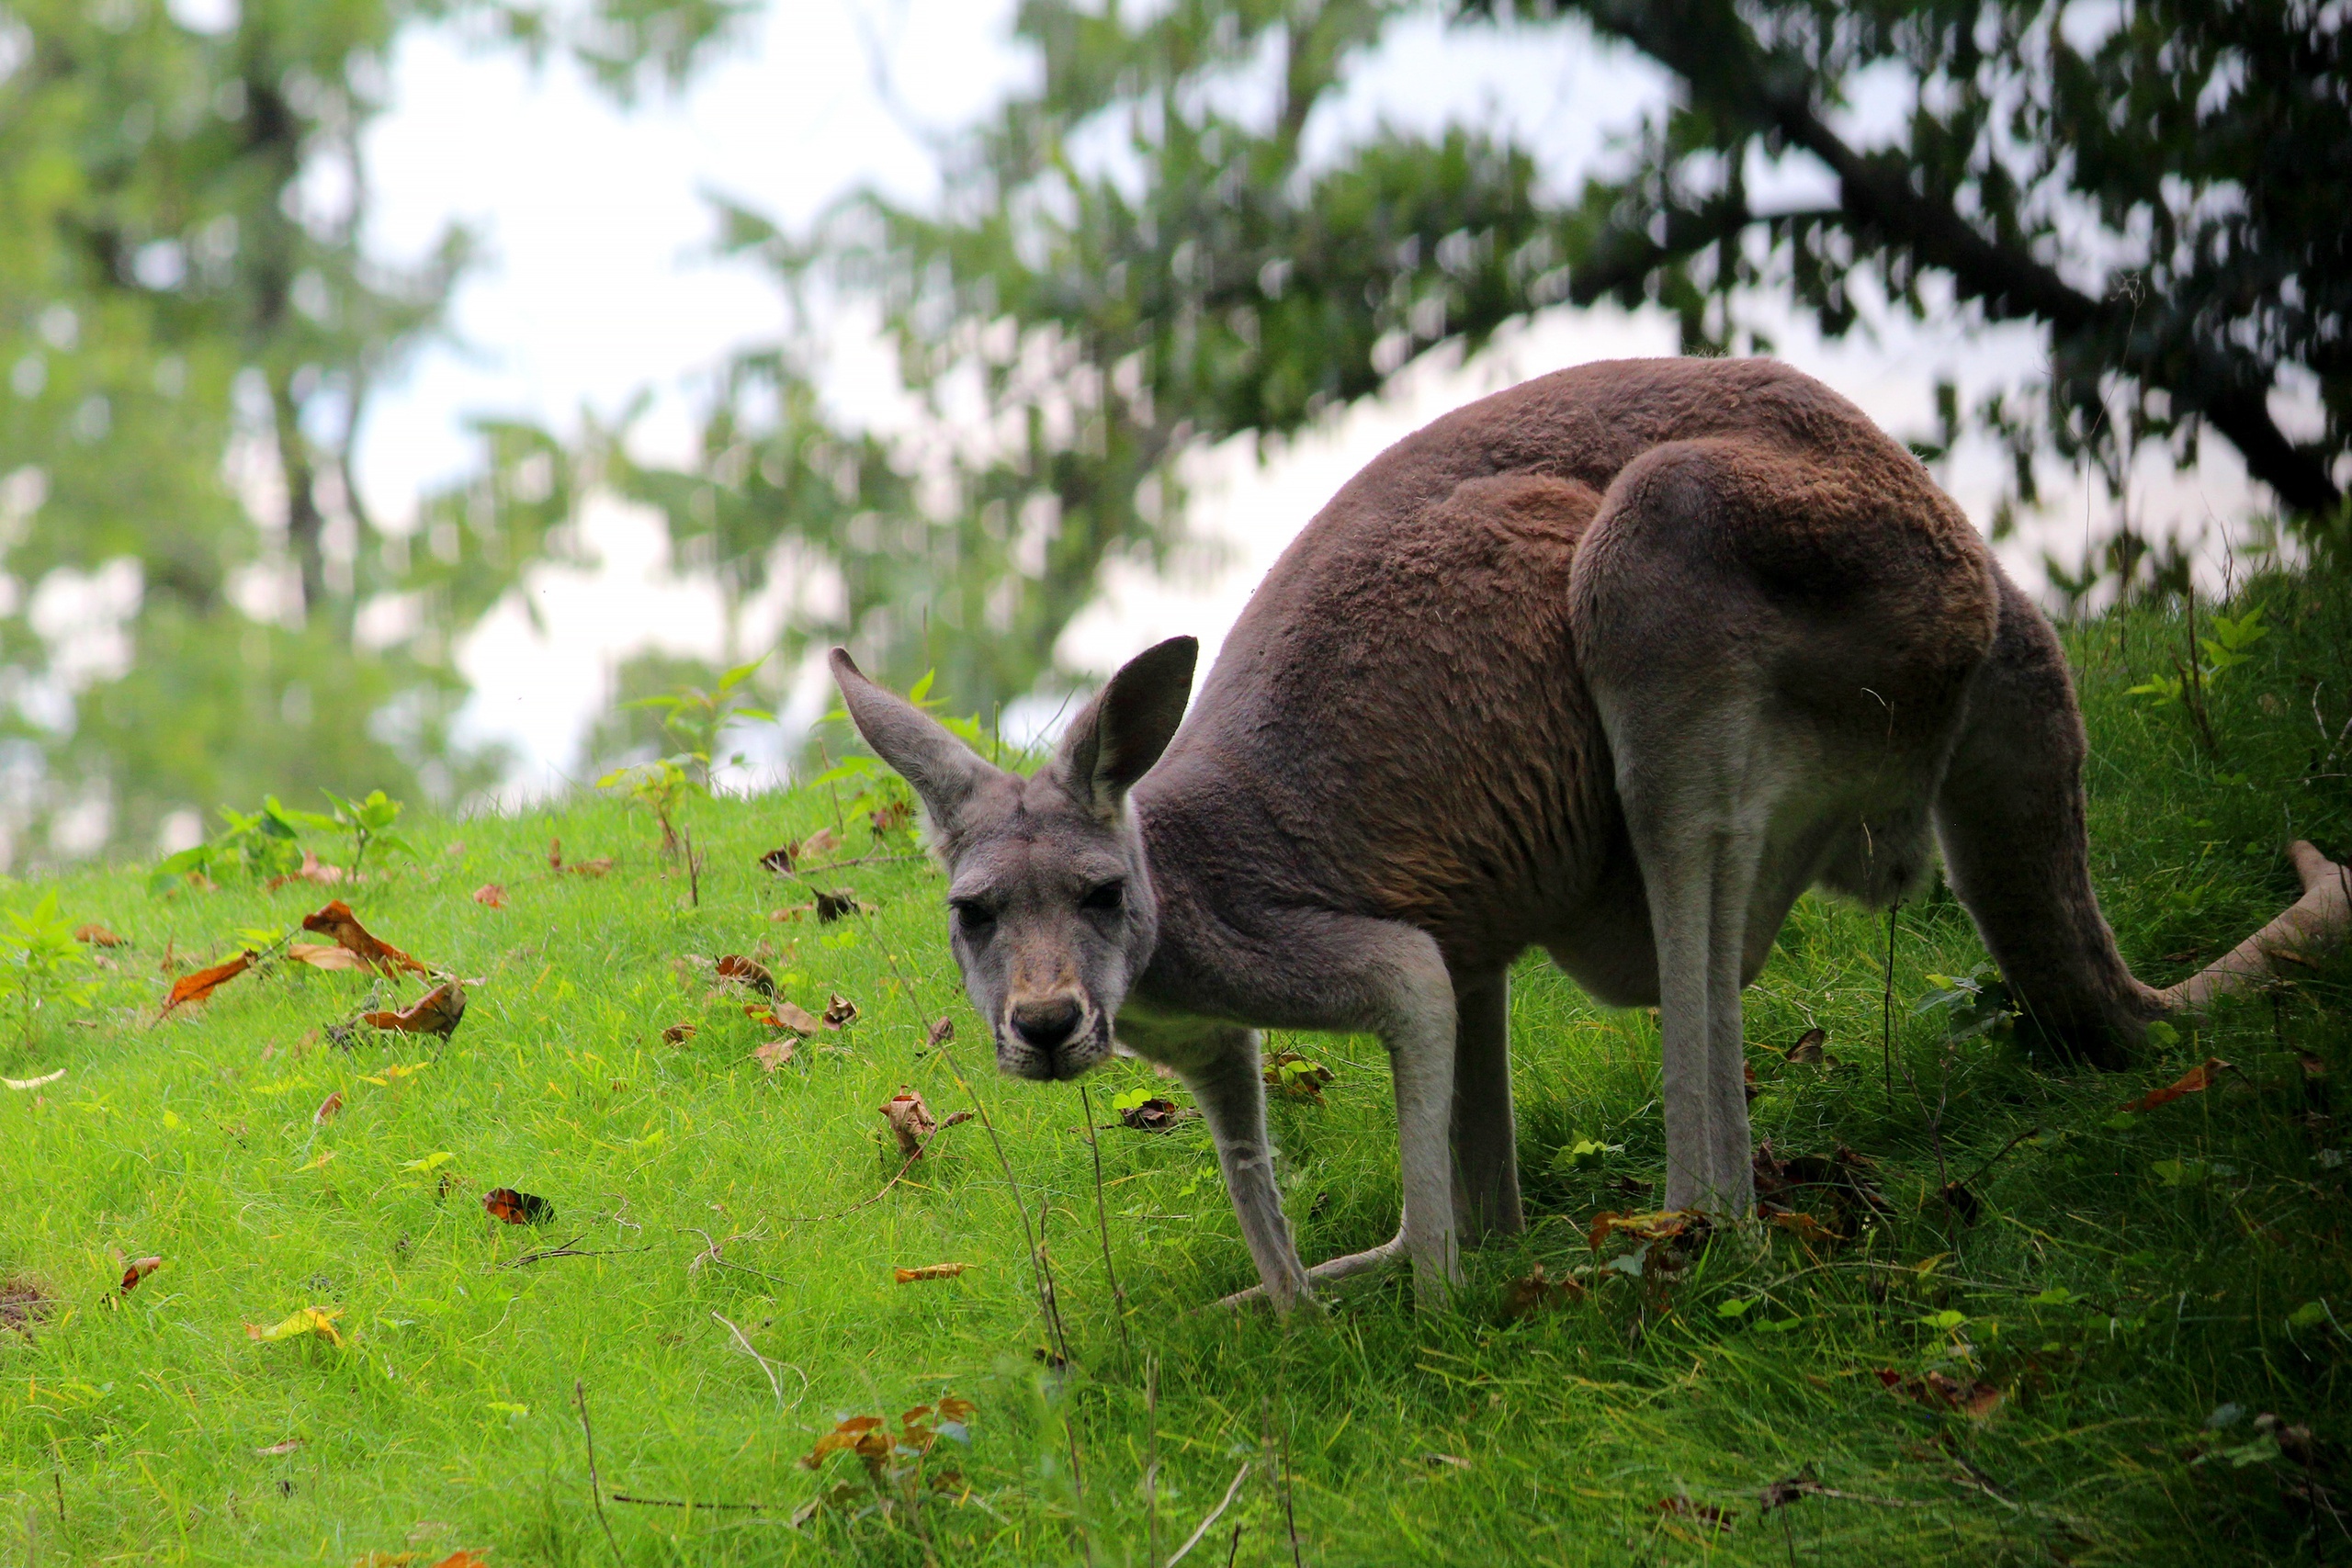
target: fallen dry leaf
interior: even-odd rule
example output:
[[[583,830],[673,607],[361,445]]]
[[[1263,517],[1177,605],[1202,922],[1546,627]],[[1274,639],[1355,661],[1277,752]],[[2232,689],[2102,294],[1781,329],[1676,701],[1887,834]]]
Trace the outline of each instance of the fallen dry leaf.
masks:
[[[834,1428],[820,1437],[809,1452],[798,1461],[803,1468],[815,1470],[834,1451],[852,1451],[874,1465],[888,1458],[895,1445],[879,1416],[854,1416],[838,1421]]]
[[[102,947],[114,947],[127,945],[126,940],[104,925],[93,922],[81,925],[74,932],[75,940],[85,944]]]
[[[259,956],[253,950],[246,950],[234,958],[182,977],[174,984],[158,1015],[159,1021],[178,1007],[204,1002],[221,985],[250,968]]]
[[[314,1126],[321,1125],[339,1113],[345,1106],[345,1099],[341,1089],[336,1089],[329,1094],[318,1107],[312,1118]]]
[[[40,1282],[27,1275],[0,1276],[0,1328],[28,1335],[32,1325],[45,1320],[53,1309],[55,1300]]]
[[[961,1274],[969,1265],[959,1261],[929,1265],[911,1269],[899,1268],[894,1269],[895,1282],[901,1284],[954,1278]]]
[[[690,1022],[681,1021],[666,1028],[662,1032],[662,1038],[668,1044],[682,1044],[695,1037],[698,1032],[697,1026]]]
[[[61,1068],[38,1077],[28,1079],[18,1079],[0,1077],[0,1085],[11,1090],[24,1091],[36,1089],[63,1078],[68,1069]]]
[[[1810,1214],[1799,1211],[1775,1210],[1764,1214],[1770,1224],[1806,1241],[1843,1242],[1846,1237],[1822,1224]]]
[[[406,1568],[423,1556],[422,1552],[411,1551],[397,1552],[370,1551],[354,1560],[353,1568]]]
[[[773,910],[768,917],[771,923],[797,922],[816,907],[812,903],[789,906]]]
[[[1645,1241],[1663,1241],[1681,1235],[1702,1222],[1704,1216],[1692,1212],[1668,1211],[1627,1214],[1606,1211],[1596,1215],[1588,1232],[1589,1246],[1597,1251],[1611,1234],[1622,1234]]]
[[[1505,1314],[1511,1319],[1523,1318],[1546,1308],[1563,1305],[1580,1300],[1586,1292],[1582,1284],[1571,1279],[1549,1277],[1543,1263],[1538,1262],[1527,1276],[1512,1281],[1506,1294]]]
[[[2231,1065],[2214,1057],[2209,1057],[2205,1062],[2191,1069],[2176,1081],[2126,1103],[2122,1108],[2128,1111],[2145,1112],[2189,1094],[2202,1092],[2211,1088],[2219,1074],[2231,1069]]]
[[[751,1055],[771,1075],[793,1059],[797,1042],[792,1039],[786,1038],[769,1042],[756,1048]]]
[[[920,1156],[926,1143],[938,1130],[938,1122],[918,1091],[902,1085],[898,1092],[880,1111],[896,1137],[901,1156],[910,1162]]]
[[[431,1568],[489,1568],[485,1560],[470,1550],[460,1549],[435,1564]]]
[[[314,943],[290,942],[285,955],[291,961],[323,970],[335,971],[356,970],[367,967],[367,962],[356,953],[337,943]]]
[[[860,1015],[857,1005],[837,993],[831,993],[820,1021],[825,1028],[838,1030],[855,1022]]]
[[[926,1033],[925,1048],[935,1049],[953,1042],[956,1034],[954,1023],[948,1015],[943,1015],[931,1024]]]
[[[471,895],[473,900],[490,908],[496,909],[504,908],[506,901],[506,892],[502,885],[492,883],[483,885]]]
[[[1950,1409],[1979,1421],[1989,1417],[2004,1401],[2005,1395],[1994,1385],[1980,1381],[1964,1384],[1941,1371],[1929,1371],[1923,1377],[1907,1377],[1894,1369],[1876,1369],[1876,1375],[1885,1388],[1925,1404]]]
[[[363,961],[389,976],[401,972],[428,973],[426,966],[407,953],[377,939],[363,927],[345,902],[337,899],[302,919],[302,929],[328,936],[337,944],[353,952]]]
[[[317,1336],[339,1348],[345,1343],[334,1325],[343,1314],[343,1309],[326,1309],[311,1306],[299,1310],[276,1325],[266,1327],[249,1323],[243,1325],[249,1339],[258,1342],[271,1342],[306,1336]]]
[[[612,856],[595,858],[573,863],[565,868],[571,874],[593,877],[602,877],[610,873],[616,863]]]
[[[484,1208],[492,1216],[510,1224],[542,1224],[552,1222],[555,1216],[554,1205],[543,1198],[502,1186],[490,1191],[482,1199]]]
[[[868,813],[867,818],[871,829],[877,837],[902,830],[910,827],[913,818],[913,810],[910,802],[896,799],[881,808]]]
[[[1827,1036],[1826,1029],[1813,1027],[1804,1032],[1788,1052],[1785,1059],[1792,1065],[1818,1065],[1823,1062],[1825,1046]]]
[[[378,1029],[404,1032],[429,1033],[447,1039],[458,1025],[466,1010],[466,994],[461,983],[453,978],[434,988],[407,1009],[397,1011],[374,1011],[362,1014],[363,1021]]]
[[[825,1026],[822,1021],[788,1000],[778,1000],[765,1010],[756,1005],[746,1005],[746,1016],[758,1022],[789,1030],[805,1038],[813,1035]]]
[[[1712,1531],[1719,1532],[1730,1530],[1735,1516],[1733,1511],[1712,1505],[1695,1502],[1686,1496],[1679,1495],[1659,1499],[1653,1506],[1659,1513],[1669,1517],[1692,1520]]]
[[[146,1277],[159,1268],[163,1260],[158,1255],[127,1260],[120,1280],[120,1293],[127,1295]]]
[[[722,980],[742,985],[764,996],[774,996],[775,987],[773,975],[764,964],[755,958],[741,954],[725,954],[716,961],[715,973]]]
[[[1151,1098],[1138,1104],[1121,1109],[1118,1112],[1121,1123],[1133,1130],[1152,1133],[1166,1132],[1187,1116],[1172,1100],[1163,1098]]]
[[[867,908],[849,888],[836,888],[830,891],[814,890],[815,909],[820,923],[829,923],[854,915],[866,912]]]
[[[1306,1058],[1296,1052],[1285,1050],[1279,1053],[1265,1062],[1262,1071],[1264,1085],[1290,1098],[1322,1103],[1322,1087],[1334,1080],[1334,1076],[1329,1068]]]
[[[271,878],[265,886],[265,891],[273,891],[290,883],[300,881],[326,885],[340,883],[346,875],[343,868],[321,863],[314,852],[306,849],[303,852],[302,863],[296,871]]]
[[[276,1457],[291,1453],[305,1446],[306,1439],[298,1438],[286,1439],[275,1444],[258,1448],[253,1450],[258,1457]]]

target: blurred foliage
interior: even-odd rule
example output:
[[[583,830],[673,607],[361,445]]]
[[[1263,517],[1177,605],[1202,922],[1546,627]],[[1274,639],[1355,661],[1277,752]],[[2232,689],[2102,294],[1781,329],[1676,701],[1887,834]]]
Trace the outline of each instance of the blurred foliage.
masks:
[[[1037,71],[972,132],[939,141],[940,196],[921,206],[861,192],[800,234],[723,203],[724,247],[767,262],[804,323],[799,334],[721,373],[693,463],[655,468],[587,444],[623,491],[659,509],[683,559],[718,572],[736,604],[781,560],[807,583],[784,639],[788,657],[816,639],[851,639],[883,677],[899,683],[935,665],[959,707],[987,710],[1056,676],[1054,645],[1115,559],[1164,567],[1185,547],[1181,461],[1191,449],[1239,434],[1276,439],[1368,393],[1435,344],[1474,350],[1510,320],[1562,302],[1656,303],[1677,317],[1689,352],[1770,351],[1741,309],[1760,296],[1792,304],[1833,337],[1888,318],[1963,311],[2047,329],[2049,366],[1966,408],[1946,385],[1931,460],[1972,428],[2007,443],[2016,484],[1995,525],[2034,500],[2038,460],[2091,461],[2115,484],[2147,443],[2191,463],[2203,431],[2219,430],[2311,533],[2343,527],[2335,468],[2347,445],[2346,231],[2332,188],[2309,171],[2352,161],[2340,7],[2143,0],[2100,22],[2058,4],[1684,0],[1182,0],[1145,7],[1024,0],[1014,25]],[[1583,39],[1645,54],[1678,78],[1672,100],[1568,189],[1505,136],[1471,124],[1419,133],[1385,125],[1308,157],[1306,129],[1400,21],[1436,15],[1554,48]],[[832,422],[808,389],[820,323],[851,307],[876,310],[923,417],[911,435],[886,442]],[[1868,80],[1902,101],[1892,139],[1859,150],[1832,130]],[[2315,379],[2326,419],[2318,441],[2289,441],[2267,411],[2269,393]],[[2178,576],[2182,562],[2126,534],[2078,570]],[[1826,194],[1791,207],[1749,201],[1758,169]]]
[[[395,264],[362,245],[369,197],[362,135],[382,108],[397,41],[418,27],[454,28],[481,42],[569,52],[623,98],[651,80],[675,84],[747,9],[743,0],[597,0],[560,12],[511,0],[239,0],[214,32],[187,27],[158,0],[7,0],[0,13],[0,536],[8,584],[0,622],[0,718],[11,785],[4,822],[15,858],[42,858],[58,816],[100,810],[99,838],[141,845],[171,813],[261,794],[385,785],[446,797],[496,775],[499,759],[454,747],[447,722],[463,689],[448,661],[450,641],[503,593],[523,566],[561,547],[530,525],[536,476],[555,474],[501,427],[485,427],[486,467],[510,505],[493,525],[467,494],[437,500],[414,542],[368,515],[350,473],[371,389],[444,327],[451,292],[475,254],[470,235],[452,228],[421,259]],[[126,561],[137,569],[130,604],[118,604],[119,656],[82,668],[69,647],[89,628],[36,631],[29,612],[52,585],[61,597]],[[362,608],[408,595],[398,635],[359,641]],[[468,557],[465,528],[494,537]]]

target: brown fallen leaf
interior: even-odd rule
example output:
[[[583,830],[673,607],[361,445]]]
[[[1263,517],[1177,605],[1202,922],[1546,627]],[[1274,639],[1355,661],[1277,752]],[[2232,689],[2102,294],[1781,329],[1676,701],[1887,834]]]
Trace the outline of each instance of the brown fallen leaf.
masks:
[[[346,971],[366,968],[368,963],[356,953],[337,943],[317,943],[289,942],[286,954],[289,961],[327,971]]]
[[[363,927],[346,903],[337,899],[302,919],[302,929],[326,935],[388,976],[403,972],[428,973],[426,966],[407,953],[379,940]]]
[[[0,1330],[9,1330],[29,1336],[33,1325],[47,1319],[54,1309],[55,1298],[40,1281],[26,1275],[0,1275]]]
[[[321,863],[314,852],[306,849],[303,852],[302,863],[296,871],[270,878],[265,885],[265,891],[273,891],[290,883],[300,881],[331,886],[344,880],[346,874],[343,868]]]
[[[1586,1291],[1581,1283],[1570,1279],[1550,1277],[1542,1262],[1537,1262],[1527,1276],[1512,1281],[1506,1294],[1505,1312],[1507,1317],[1517,1320],[1551,1307],[1565,1305],[1582,1299]]]
[[[2191,1069],[2176,1081],[2126,1103],[2123,1107],[2126,1111],[2145,1112],[2189,1094],[2202,1092],[2211,1088],[2219,1074],[2231,1069],[2231,1065],[2214,1057],[2209,1057],[2205,1062]]]
[[[473,900],[490,908],[498,909],[504,908],[506,903],[506,891],[502,885],[492,883],[483,885],[471,895]]]
[[[493,1217],[513,1225],[537,1225],[550,1223],[556,1217],[553,1205],[543,1198],[506,1187],[501,1187],[485,1193],[482,1201],[486,1212]]]
[[[1643,1241],[1663,1241],[1683,1235],[1703,1223],[1704,1215],[1686,1211],[1667,1211],[1630,1214],[1605,1211],[1597,1215],[1589,1228],[1588,1243],[1596,1252],[1611,1234],[1623,1234]]]
[[[127,945],[126,940],[102,924],[92,922],[78,927],[74,933],[75,940],[85,944],[101,947],[114,947]]]
[[[695,1037],[699,1031],[695,1023],[681,1021],[662,1030],[661,1038],[668,1044],[682,1044]]]
[[[1283,1050],[1266,1061],[1262,1070],[1264,1085],[1292,1099],[1322,1103],[1322,1088],[1334,1080],[1334,1074],[1327,1067],[1306,1058],[1295,1051]]]
[[[312,1118],[314,1126],[321,1125],[339,1113],[345,1106],[345,1099],[341,1089],[336,1089],[329,1094],[317,1109]]]
[[[759,1063],[767,1073],[773,1074],[794,1058],[797,1042],[789,1037],[768,1042],[758,1047],[752,1054],[752,1059]]]
[[[926,1049],[936,1049],[952,1042],[956,1034],[951,1016],[942,1015],[930,1025],[926,1032],[925,1044]]]
[[[850,1451],[876,1466],[888,1458],[896,1445],[880,1416],[856,1416],[841,1419],[832,1429],[819,1438],[809,1452],[797,1461],[804,1468],[816,1470],[829,1455],[837,1451]]]
[[[1980,1381],[1964,1384],[1941,1371],[1929,1371],[1923,1377],[1907,1377],[1893,1369],[1879,1369],[1875,1374],[1885,1388],[1922,1404],[1949,1409],[1980,1421],[1990,1416],[2006,1397],[1996,1386]]]
[[[305,1446],[306,1440],[298,1438],[286,1439],[275,1444],[254,1449],[254,1453],[259,1457],[277,1457],[291,1453]]]
[[[831,993],[820,1021],[825,1028],[838,1030],[855,1022],[860,1015],[856,1005],[838,993]]]
[[[372,1011],[362,1014],[363,1021],[373,1027],[386,1031],[435,1034],[446,1039],[452,1035],[461,1021],[468,1002],[462,983],[453,978],[427,992],[409,1008],[396,1011]]]
[[[1163,1098],[1152,1098],[1132,1106],[1125,1107],[1118,1111],[1121,1123],[1131,1129],[1149,1133],[1165,1132],[1185,1117],[1173,1100]]]
[[[960,1262],[947,1262],[910,1269],[899,1268],[894,1269],[895,1282],[901,1284],[954,1278],[965,1271],[970,1265]]]
[[[353,1568],[408,1568],[409,1564],[415,1562],[424,1555],[421,1551],[411,1551],[396,1552],[372,1551],[364,1553],[354,1561]]]
[[[912,804],[905,800],[895,800],[884,807],[866,815],[869,824],[876,836],[881,837],[906,829],[910,826],[913,818]]]
[[[1804,1032],[1788,1051],[1785,1060],[1793,1065],[1820,1065],[1823,1061],[1827,1032],[1821,1027],[1813,1027]]]
[[[159,1256],[151,1256],[127,1260],[120,1280],[120,1292],[126,1296],[145,1278],[160,1267],[164,1259]]]
[[[771,912],[768,918],[772,923],[797,922],[816,908],[813,904],[799,904],[778,908]]]
[[[1694,1522],[1711,1532],[1719,1533],[1731,1530],[1736,1515],[1733,1511],[1716,1506],[1695,1502],[1686,1496],[1679,1495],[1659,1499],[1653,1506],[1655,1510],[1668,1519],[1685,1519]]]
[[[612,856],[595,858],[572,863],[563,868],[570,874],[593,877],[603,877],[611,872],[616,863]]]
[[[805,1038],[813,1035],[825,1026],[822,1021],[788,1000],[779,1000],[763,1009],[756,1005],[747,1005],[744,1010],[747,1016],[754,1021],[789,1030]]]
[[[232,959],[182,977],[174,984],[158,1015],[158,1021],[181,1006],[204,1002],[221,985],[248,970],[257,959],[257,954],[250,949]]]
[[[1764,1214],[1770,1224],[1808,1242],[1842,1242],[1848,1238],[1822,1224],[1812,1215],[1800,1211],[1774,1210]]]
[[[756,863],[760,867],[778,875],[786,874],[792,872],[798,845],[797,841],[771,849],[759,856]]]
[[[773,975],[764,964],[755,958],[741,954],[725,954],[717,960],[714,972],[722,980],[742,985],[764,996],[774,996],[775,988]]]
[[[489,1568],[485,1560],[470,1550],[461,1549],[432,1565],[432,1568]]]
[[[865,912],[867,908],[849,888],[836,888],[830,891],[814,890],[815,909],[820,923],[830,923],[850,916]]]
[[[927,1142],[938,1130],[939,1122],[918,1091],[902,1085],[897,1094],[879,1110],[894,1133],[902,1158],[911,1161],[920,1157]]]

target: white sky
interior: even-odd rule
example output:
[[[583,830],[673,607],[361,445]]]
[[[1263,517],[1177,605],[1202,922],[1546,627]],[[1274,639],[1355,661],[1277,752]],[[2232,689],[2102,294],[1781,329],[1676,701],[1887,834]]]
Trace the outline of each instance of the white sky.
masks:
[[[709,260],[711,190],[796,227],[861,182],[919,198],[937,187],[932,157],[879,90],[861,33],[877,41],[903,115],[941,135],[973,121],[1030,67],[1009,45],[1004,0],[773,0],[753,38],[673,102],[657,97],[624,114],[560,65],[535,75],[508,55],[469,53],[447,37],[422,33],[405,46],[393,73],[393,107],[368,139],[376,248],[391,256],[420,254],[451,218],[477,225],[493,258],[459,293],[455,316],[464,348],[434,348],[377,402],[361,454],[360,477],[379,516],[403,516],[421,489],[463,473],[473,457],[462,423],[471,414],[525,415],[570,428],[583,405],[611,416],[640,388],[657,397],[639,430],[648,454],[684,453],[698,375],[782,325],[781,300],[752,267]],[[1246,441],[1200,456],[1193,465],[1193,529],[1226,547],[1221,570],[1172,583],[1125,573],[1067,635],[1065,657],[1100,673],[1159,637],[1190,630],[1214,646],[1282,547],[1353,470],[1385,445],[1468,398],[1582,359],[1673,352],[1674,333],[1662,317],[1555,311],[1511,333],[1471,367],[1432,362],[1412,369],[1391,395],[1305,435],[1261,465]],[[528,583],[544,631],[514,602],[493,613],[460,651],[477,690],[467,728],[516,745],[526,760],[512,784],[531,793],[560,785],[619,659],[643,647],[717,654],[716,599],[707,587],[671,576],[657,524],[610,502],[591,507],[585,528],[604,560],[596,572],[539,570]],[[1511,125],[1564,188],[1663,89],[1655,72],[1555,28],[1513,37],[1445,30],[1427,24],[1395,37],[1310,127],[1310,145],[1328,147],[1382,119],[1421,127],[1472,114]],[[1957,373],[1966,389],[2011,379],[2041,355],[2037,337],[2016,330],[1971,336],[1953,320],[1873,342],[1826,345],[1791,323],[1779,333],[1783,356],[1830,382],[1900,435],[1927,432],[1937,376]],[[2240,516],[2249,498],[2234,456],[2214,440],[2200,470],[2177,482],[2152,468],[2132,501],[2147,528]],[[2109,506],[2056,493],[2040,528],[2005,552],[2012,568],[2035,585],[2045,538],[2069,558],[2111,525]],[[888,420],[893,408],[887,361],[854,332],[835,353],[827,395],[851,417]],[[1978,451],[1957,462],[1948,482],[1981,524],[2000,479],[1995,456]]]

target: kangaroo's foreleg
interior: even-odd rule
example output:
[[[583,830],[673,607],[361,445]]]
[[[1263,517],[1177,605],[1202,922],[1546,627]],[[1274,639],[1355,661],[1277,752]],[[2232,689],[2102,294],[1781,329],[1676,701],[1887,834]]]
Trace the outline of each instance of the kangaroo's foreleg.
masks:
[[[1288,1312],[1307,1293],[1308,1284],[1274,1179],[1272,1145],[1266,1125],[1260,1037],[1256,1031],[1221,1025],[1193,1043],[1174,1065],[1202,1110],[1213,1139],[1231,1202],[1262,1282],[1253,1293],[1263,1292],[1280,1312]]]
[[[1524,1227],[1516,1162],[1516,1130],[1510,1070],[1509,1032],[1510,987],[1508,971],[1463,985],[1455,992],[1457,1023],[1452,1112],[1454,1215],[1463,1241],[1474,1245],[1488,1236],[1518,1235]]]

